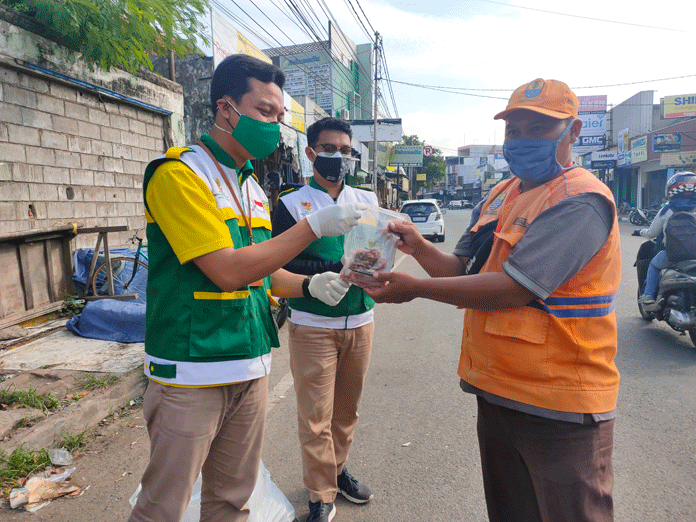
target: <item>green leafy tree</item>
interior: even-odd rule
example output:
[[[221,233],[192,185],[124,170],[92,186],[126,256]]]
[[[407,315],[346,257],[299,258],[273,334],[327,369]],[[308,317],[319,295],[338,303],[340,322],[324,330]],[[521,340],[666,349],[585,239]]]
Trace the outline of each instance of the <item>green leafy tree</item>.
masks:
[[[134,74],[141,67],[153,68],[150,55],[168,56],[171,50],[181,57],[199,51],[196,42],[197,37],[207,44],[209,40],[203,33],[201,18],[208,8],[208,0],[0,0],[0,4],[29,16],[61,36],[59,43],[81,53],[82,59],[92,67],[96,66],[106,71],[118,66]]]
[[[423,166],[416,171],[426,174],[426,181],[417,184],[428,189],[435,185],[444,177],[446,172],[444,158],[440,149],[433,147],[434,152],[432,156],[423,156]],[[411,135],[409,136],[403,135],[402,140],[405,145],[419,145],[426,146],[425,142],[419,139],[417,135]]]

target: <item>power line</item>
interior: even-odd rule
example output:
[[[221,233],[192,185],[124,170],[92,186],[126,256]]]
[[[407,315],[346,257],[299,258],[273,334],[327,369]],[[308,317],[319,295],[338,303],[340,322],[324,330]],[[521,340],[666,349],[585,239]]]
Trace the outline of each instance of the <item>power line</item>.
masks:
[[[372,31],[372,33],[375,33],[376,32],[366,15],[359,1],[360,0],[356,0],[356,2],[366,20]]]
[[[484,3],[500,5],[507,7],[514,7],[516,8],[568,17],[615,24],[629,26],[675,32],[688,33],[689,31],[684,30],[660,27],[613,20],[571,14],[552,11],[522,6],[515,4],[508,4],[491,0],[478,0]]]

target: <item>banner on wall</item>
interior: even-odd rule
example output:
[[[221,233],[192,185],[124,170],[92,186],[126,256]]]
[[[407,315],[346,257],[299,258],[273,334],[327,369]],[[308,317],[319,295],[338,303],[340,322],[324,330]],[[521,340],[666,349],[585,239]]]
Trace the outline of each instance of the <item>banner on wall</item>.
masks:
[[[696,116],[696,94],[688,94],[690,95],[669,96],[663,98],[663,112],[664,118],[670,118],[689,117]]]
[[[631,157],[632,163],[636,163],[643,162],[648,160],[648,149],[647,145],[648,141],[648,136],[643,136],[630,141],[632,142],[630,143],[631,151]]]
[[[679,151],[681,147],[681,133],[654,133],[652,137],[652,151],[656,153]]]

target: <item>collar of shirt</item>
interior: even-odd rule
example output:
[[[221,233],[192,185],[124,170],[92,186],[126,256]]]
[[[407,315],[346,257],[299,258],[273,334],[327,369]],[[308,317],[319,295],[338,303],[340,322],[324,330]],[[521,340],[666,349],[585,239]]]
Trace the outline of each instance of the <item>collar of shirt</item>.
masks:
[[[311,187],[326,193],[328,194],[328,191],[317,183],[314,176],[313,176],[311,180],[310,181],[310,185]],[[342,192],[345,186],[345,180],[341,185],[341,187],[339,193]]]
[[[217,160],[223,165],[236,171],[239,171],[233,158],[211,137],[207,134],[204,133],[201,137],[201,141],[207,146]],[[239,181],[240,187],[249,176],[254,174],[253,166],[248,159],[241,169],[239,176]]]

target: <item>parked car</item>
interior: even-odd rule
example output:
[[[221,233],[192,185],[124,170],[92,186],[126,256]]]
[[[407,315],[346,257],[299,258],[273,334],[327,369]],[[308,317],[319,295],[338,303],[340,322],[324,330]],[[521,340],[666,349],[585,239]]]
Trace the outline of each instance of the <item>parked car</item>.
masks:
[[[463,204],[463,208],[466,209],[473,209],[475,205],[471,202],[467,200],[465,200]]]
[[[463,202],[460,200],[451,200],[449,203],[449,208],[453,210],[456,209],[460,209],[464,208],[463,206]]]
[[[444,242],[445,238],[445,226],[443,218],[443,214],[435,199],[424,199],[420,200],[409,200],[404,202],[400,210],[400,212],[408,216],[410,220],[414,223],[421,234],[425,237],[431,237],[434,242]]]

